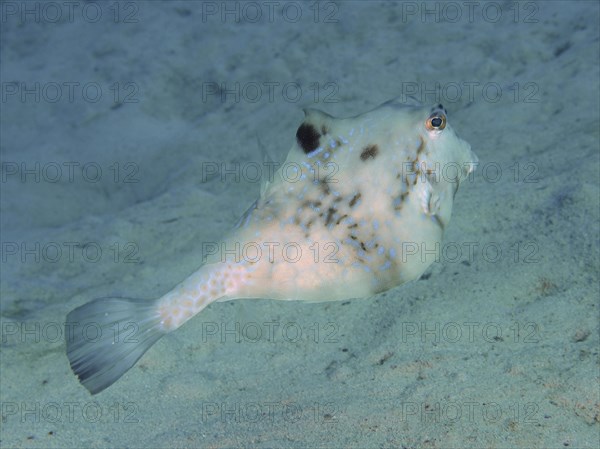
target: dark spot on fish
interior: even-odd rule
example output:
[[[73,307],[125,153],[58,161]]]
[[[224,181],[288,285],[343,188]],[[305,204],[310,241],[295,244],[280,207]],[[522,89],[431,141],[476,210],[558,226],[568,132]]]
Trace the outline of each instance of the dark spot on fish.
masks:
[[[324,125],[322,125],[321,129],[321,133],[322,135],[326,135],[328,132],[328,130],[326,126]]]
[[[350,225],[347,228],[349,229],[358,227],[358,224],[356,223],[354,223]]]
[[[325,222],[325,226],[327,226],[332,222],[334,214],[336,213],[336,209],[330,207],[327,212],[327,216]]]
[[[320,135],[313,125],[305,123],[302,123],[298,129],[296,135],[297,141],[299,145],[305,153],[309,153],[315,150],[319,145]]]
[[[367,251],[366,244],[365,246],[364,241],[363,243],[361,240],[360,245],[363,250],[363,251]]]
[[[363,162],[370,158],[373,159],[378,155],[379,151],[378,146],[376,145],[369,145],[365,147],[361,153],[360,158]]]
[[[330,188],[326,180],[325,179],[321,179],[317,181],[319,184],[319,186],[324,195],[329,195],[331,192]]]
[[[357,240],[357,236],[356,236],[352,234],[350,236],[351,239],[356,240]]]
[[[340,196],[338,196],[332,201],[337,202],[339,202],[343,200],[344,199]]]
[[[322,201],[306,200],[301,204],[302,209],[303,208],[309,207],[313,209],[320,207],[322,203],[320,202]]]
[[[354,206],[361,197],[361,193],[360,192],[356,194],[355,194],[351,200],[350,199],[349,205],[350,207],[354,207]]]
[[[349,216],[346,214],[342,215],[344,216],[339,217],[336,223],[337,226],[338,224],[339,226],[340,222],[345,218]]]
[[[398,211],[402,208],[404,202],[409,193],[410,192],[403,192],[394,199],[393,204],[397,202],[398,204],[395,204],[394,209]]]

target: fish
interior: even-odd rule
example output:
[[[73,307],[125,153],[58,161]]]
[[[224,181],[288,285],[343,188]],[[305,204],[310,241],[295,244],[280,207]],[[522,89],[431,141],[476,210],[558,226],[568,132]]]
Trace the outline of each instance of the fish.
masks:
[[[295,141],[285,161],[271,177],[262,183],[259,197],[242,216],[232,231],[220,242],[207,247],[201,265],[194,273],[156,300],[111,297],[96,299],[73,310],[66,317],[70,330],[66,343],[66,352],[72,370],[90,394],[97,394],[111,385],[128,371],[157,340],[177,329],[212,303],[240,299],[258,298],[315,302],[367,298],[419,278],[434,260],[449,222],[457,189],[474,171],[478,161],[469,144],[458,136],[449,123],[446,109],[440,104],[425,106],[413,99],[396,98],[360,115],[340,119],[318,109],[304,109],[304,118],[296,132]]]

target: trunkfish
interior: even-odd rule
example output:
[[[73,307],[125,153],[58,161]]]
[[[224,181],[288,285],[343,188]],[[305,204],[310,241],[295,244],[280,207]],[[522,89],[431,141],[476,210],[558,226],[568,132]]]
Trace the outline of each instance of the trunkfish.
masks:
[[[213,247],[200,268],[163,296],[154,301],[123,298],[99,298],[77,308],[66,316],[73,330],[67,339],[67,355],[72,369],[83,385],[94,395],[116,382],[162,336],[177,329],[213,302],[247,298],[312,301],[317,302],[369,297],[420,277],[437,256],[434,251],[441,244],[443,233],[449,222],[457,189],[475,168],[478,160],[468,143],[459,138],[448,122],[447,112],[442,105],[425,107],[413,100],[406,102],[395,99],[357,117],[337,118],[315,109],[304,109],[305,116],[296,133],[296,138],[286,160],[272,177],[263,183],[259,197],[240,219],[236,228],[220,244]],[[83,329],[92,329],[93,339]]]

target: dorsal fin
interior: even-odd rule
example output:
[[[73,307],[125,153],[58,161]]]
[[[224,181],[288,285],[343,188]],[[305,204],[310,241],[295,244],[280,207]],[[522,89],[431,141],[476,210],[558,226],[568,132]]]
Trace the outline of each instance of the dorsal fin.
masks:
[[[318,109],[312,108],[302,108],[305,115],[305,122],[311,121],[309,122],[314,123],[324,121],[328,121],[334,118],[333,116],[329,114]]]
[[[423,103],[413,96],[407,95],[401,95],[385,102],[380,106],[388,105],[392,106],[393,105],[401,107],[423,107]]]

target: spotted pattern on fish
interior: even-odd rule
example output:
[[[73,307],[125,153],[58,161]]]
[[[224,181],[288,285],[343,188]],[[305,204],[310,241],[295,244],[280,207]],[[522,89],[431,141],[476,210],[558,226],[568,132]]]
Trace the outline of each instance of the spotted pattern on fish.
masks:
[[[73,370],[90,392],[97,393],[111,384],[127,371],[159,337],[176,329],[213,302],[247,298],[266,298],[282,300],[327,301],[370,296],[418,278],[436,258],[435,250],[440,244],[451,215],[454,198],[459,185],[474,170],[477,160],[468,143],[458,137],[448,122],[446,109],[440,104],[430,107],[393,100],[363,114],[347,118],[338,118],[314,109],[308,109],[296,132],[295,142],[285,161],[272,180],[263,184],[259,198],[244,213],[233,232],[207,254],[206,262],[194,273],[153,303],[119,298],[93,301],[74,310],[67,318],[80,324],[100,326],[105,336],[96,341],[80,338],[67,342],[67,352]],[[136,345],[110,340],[113,330],[131,321],[138,323],[140,339]],[[456,176],[450,178],[445,170],[448,166],[456,168]]]

